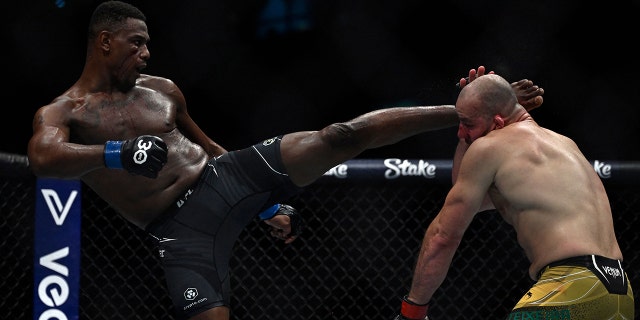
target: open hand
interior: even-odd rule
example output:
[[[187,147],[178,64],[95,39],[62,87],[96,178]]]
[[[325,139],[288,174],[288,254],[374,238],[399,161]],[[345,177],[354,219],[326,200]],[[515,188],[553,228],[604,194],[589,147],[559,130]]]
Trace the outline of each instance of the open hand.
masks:
[[[461,89],[469,83],[481,76],[485,75],[486,74],[494,74],[494,71],[489,71],[491,72],[486,73],[486,69],[484,66],[480,66],[476,69],[471,69],[469,72],[468,76],[465,78],[461,78],[457,84],[456,85],[457,87]]]
[[[532,110],[542,105],[543,99],[544,89],[534,85],[532,81],[527,79],[523,79],[516,82],[511,83],[511,85],[516,94],[519,103],[528,111]]]

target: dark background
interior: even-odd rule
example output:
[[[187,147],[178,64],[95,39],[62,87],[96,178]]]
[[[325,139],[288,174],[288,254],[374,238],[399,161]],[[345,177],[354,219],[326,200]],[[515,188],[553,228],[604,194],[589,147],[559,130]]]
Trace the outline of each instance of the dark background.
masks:
[[[462,1],[386,0],[374,1],[306,0],[268,1],[246,0],[152,1],[130,1],[148,16],[151,58],[147,73],[173,79],[185,94],[191,115],[207,134],[228,149],[240,148],[277,134],[293,131],[319,129],[332,122],[346,120],[368,111],[388,106],[454,104],[457,92],[453,84],[471,68],[484,65],[512,82],[527,77],[545,89],[545,105],[531,113],[540,124],[573,138],[591,160],[640,160],[637,139],[640,133],[637,78],[640,66],[637,49],[640,1],[611,1],[592,4],[580,1]],[[82,71],[86,45],[86,28],[91,12],[100,1],[47,0],[43,1],[4,2],[1,27],[2,45],[4,110],[0,151],[25,154],[33,115],[37,108],[48,103],[74,83]],[[456,141],[456,128],[418,135],[392,146],[364,153],[361,157],[451,158]]]

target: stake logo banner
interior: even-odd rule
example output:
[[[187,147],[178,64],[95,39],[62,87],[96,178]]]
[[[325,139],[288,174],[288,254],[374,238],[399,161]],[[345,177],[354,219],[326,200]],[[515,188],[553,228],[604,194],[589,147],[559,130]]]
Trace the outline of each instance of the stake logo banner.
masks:
[[[61,320],[78,319],[80,286],[81,236],[81,182],[76,180],[38,179],[36,191],[34,256],[34,320]]]

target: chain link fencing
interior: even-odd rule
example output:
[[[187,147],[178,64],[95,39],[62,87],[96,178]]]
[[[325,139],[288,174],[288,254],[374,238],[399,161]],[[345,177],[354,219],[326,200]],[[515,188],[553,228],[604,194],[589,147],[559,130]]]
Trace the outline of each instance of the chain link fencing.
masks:
[[[423,179],[387,181],[336,179],[323,178],[287,203],[297,208],[304,218],[306,226],[300,238],[288,246],[273,240],[268,234],[266,226],[257,219],[244,230],[236,244],[231,263],[232,318],[237,320],[362,319],[392,319],[399,310],[401,297],[407,293],[415,261],[425,229],[441,206],[449,187],[446,183]],[[80,319],[174,319],[154,244],[146,234],[124,220],[91,190],[82,186],[82,227]],[[462,242],[443,286],[437,292],[430,312],[433,319],[503,319],[532,283],[527,274],[528,263],[516,240],[515,234],[496,212],[488,211],[476,216]],[[3,295],[0,305],[4,319],[32,319],[33,293],[33,263],[35,179],[20,161],[5,161],[0,168],[0,244],[4,254],[0,262],[0,283]],[[636,184],[605,183],[611,202],[617,234],[625,259],[625,264],[634,288],[640,291],[640,257],[637,227],[640,216],[640,180]]]

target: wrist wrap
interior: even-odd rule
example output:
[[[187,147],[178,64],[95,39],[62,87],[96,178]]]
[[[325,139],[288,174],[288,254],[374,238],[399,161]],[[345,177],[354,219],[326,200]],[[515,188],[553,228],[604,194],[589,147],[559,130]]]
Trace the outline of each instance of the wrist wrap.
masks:
[[[121,148],[124,142],[125,141],[108,141],[105,143],[104,154],[104,160],[106,168],[112,168],[121,169],[123,168],[121,158],[120,156],[121,152]]]
[[[409,300],[406,294],[403,298],[401,308],[401,315],[409,319],[426,319],[429,303],[425,304],[417,304]]]
[[[260,219],[265,220],[271,219],[277,212],[280,207],[280,204],[276,204],[268,208],[259,214]]]

